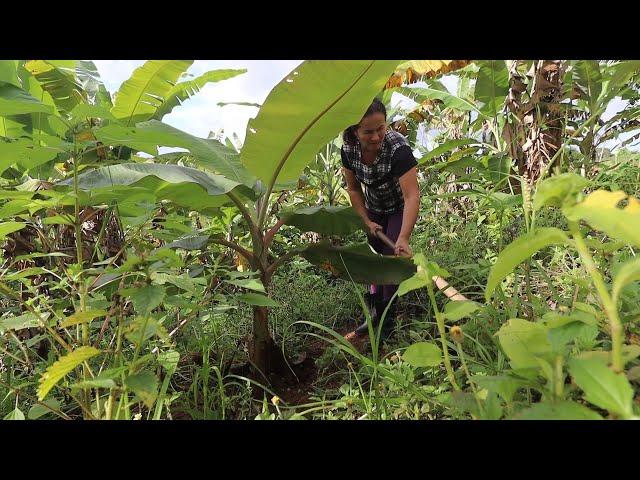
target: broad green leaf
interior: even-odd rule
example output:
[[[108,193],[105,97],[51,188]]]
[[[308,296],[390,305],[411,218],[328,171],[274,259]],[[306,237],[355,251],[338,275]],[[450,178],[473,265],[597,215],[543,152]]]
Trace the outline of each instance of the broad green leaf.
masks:
[[[503,409],[500,400],[495,392],[488,392],[486,397],[484,400],[484,414],[480,418],[488,420],[501,420],[503,413]],[[482,393],[481,391],[478,394],[479,398]]]
[[[548,401],[538,403],[518,413],[514,418],[518,420],[602,420],[602,417],[597,413],[578,403],[567,400],[562,400],[553,403]]]
[[[335,275],[348,281],[352,278],[355,283],[398,284],[415,274],[415,266],[412,261],[406,258],[380,255],[371,251],[368,243],[356,244],[344,247],[333,247],[327,242],[319,242],[319,243],[307,246],[300,254],[311,263]]]
[[[278,302],[266,296],[255,293],[245,293],[236,297],[238,300],[252,305],[270,307],[277,307],[281,306]]]
[[[584,220],[595,229],[600,230],[612,237],[617,238],[635,246],[640,246],[640,208],[640,200],[630,196],[622,191],[611,192],[603,190],[598,190],[589,194],[581,203],[563,210],[566,217],[572,221]],[[617,208],[618,203],[625,199],[629,202],[625,208]]]
[[[124,124],[128,126],[143,121],[151,119],[162,105],[174,87],[179,78],[192,64],[193,60],[150,60],[135,70],[129,79],[124,82],[116,94],[114,103],[111,113]]]
[[[398,289],[398,296],[402,296],[406,294],[411,291],[422,288],[426,288],[433,280],[428,275],[425,271],[419,270],[414,275],[400,283]]]
[[[202,250],[207,244],[209,239],[208,235],[189,234],[179,238],[167,245],[167,248],[178,248],[186,250]]]
[[[480,111],[489,118],[495,118],[500,114],[504,104],[505,98],[509,91],[509,74],[504,60],[490,60],[481,62],[476,81],[474,97],[476,101],[481,103]]]
[[[591,351],[583,351],[575,358],[586,359],[597,359],[604,363],[608,364],[612,363],[612,351],[593,350]],[[640,346],[635,344],[623,345],[621,353],[622,360],[624,365],[640,356]]]
[[[22,139],[10,143],[0,142],[0,172],[4,171],[14,163],[25,169],[33,168],[52,160],[62,151],[59,148],[35,145],[32,141]]]
[[[174,108],[199,92],[207,84],[229,79],[246,72],[246,69],[222,69],[209,71],[194,79],[178,83],[168,92],[163,103],[158,109],[152,118],[160,120]]]
[[[444,313],[444,317],[448,320],[453,321],[457,321],[468,316],[483,306],[478,303],[473,301],[449,301],[445,306]]]
[[[133,192],[130,187],[141,187],[138,191],[152,193],[160,200],[170,200],[178,205],[196,210],[202,210],[221,206],[230,202],[227,194],[232,193],[250,197],[254,194],[248,187],[218,175],[213,175],[191,168],[174,165],[168,165],[145,163],[129,163],[105,167],[82,174],[78,176],[78,188],[90,191],[90,197],[83,201],[88,202],[91,197],[94,204],[107,203],[114,199],[125,200]],[[72,180],[66,180],[59,185],[72,186]]]
[[[264,293],[266,293],[264,286],[261,280],[252,278],[246,279],[225,280],[225,282],[233,285]]]
[[[55,216],[43,218],[41,222],[45,225],[61,225],[59,224],[65,225],[74,226],[74,222],[70,219],[69,218],[58,215],[53,215]]]
[[[47,270],[41,267],[30,267],[8,274],[5,277],[6,279],[15,280],[42,274],[48,272]]]
[[[131,375],[125,378],[125,383],[126,387],[135,393],[144,403],[148,408],[152,408],[158,393],[158,378],[151,372],[145,370],[134,375]]]
[[[0,218],[5,218],[13,216],[18,213],[26,212],[30,203],[30,199],[15,199],[9,201],[3,205],[0,209]]]
[[[71,117],[75,122],[84,121],[89,118],[99,118],[113,121],[117,121],[115,118],[107,108],[101,106],[95,105],[85,104],[83,103],[76,106],[70,113]]]
[[[3,333],[9,330],[14,330],[18,331],[24,329],[40,326],[38,319],[33,313],[28,313],[18,316],[11,316],[0,319],[0,333]],[[47,319],[50,314],[48,313],[41,314],[43,319]]]
[[[510,156],[505,152],[501,152],[497,153],[492,153],[482,158],[478,167],[483,174],[494,183],[497,183],[505,180],[509,175],[513,162]]]
[[[79,312],[75,313],[64,320],[60,325],[61,328],[67,328],[71,326],[80,324],[89,323],[94,319],[100,317],[107,315],[107,312],[104,310],[89,310],[91,311]]]
[[[415,367],[432,367],[440,365],[442,361],[442,350],[435,344],[428,342],[419,342],[411,345],[406,349],[402,355],[403,360]]]
[[[448,271],[440,267],[437,263],[432,261],[428,261],[426,257],[423,253],[418,253],[413,256],[413,262],[417,267],[417,271],[424,271],[431,278],[435,276],[439,276],[443,278],[449,277],[450,275]]]
[[[485,198],[494,208],[499,209],[504,209],[509,207],[513,207],[521,204],[522,200],[522,195],[514,195],[508,194],[501,192],[494,192],[488,194]]]
[[[438,397],[438,399],[441,403],[450,407],[462,413],[467,413],[472,415],[476,418],[481,418],[476,399],[474,394],[470,392],[456,391],[454,390]]]
[[[0,116],[0,137],[13,138],[17,138],[29,135],[30,122],[22,121],[23,122],[15,120],[18,118],[22,119],[24,117],[8,117]],[[40,115],[45,116],[48,114],[41,113],[33,115]]]
[[[157,335],[160,339],[165,340],[168,338],[168,334],[165,328],[152,317],[147,317],[137,316],[125,330],[125,337],[131,342],[136,345],[145,343],[150,338]]]
[[[409,98],[418,103],[422,103],[426,100],[438,100],[442,101],[445,107],[463,111],[473,111],[480,112],[473,103],[449,93],[446,89],[442,90],[430,87],[424,88],[414,88],[402,87],[395,90],[396,92]]]
[[[37,80],[44,91],[50,95],[59,111],[67,113],[71,112],[76,105],[87,102],[87,94],[82,87],[76,76],[76,60],[31,60],[25,63],[25,69],[31,73]]]
[[[544,227],[523,235],[507,246],[499,255],[496,262],[492,267],[487,282],[485,294],[486,301],[490,300],[496,287],[522,262],[543,248],[553,245],[561,245],[569,242],[568,236],[562,231],[553,227]]]
[[[296,180],[322,147],[335,138],[337,133],[349,126],[358,123],[375,96],[383,87],[399,61],[344,61],[311,60],[303,62],[273,88],[254,119],[249,121],[241,157],[242,163],[267,186]]]
[[[25,420],[25,418],[24,413],[17,407],[13,410],[2,419],[4,420]]]
[[[29,410],[27,416],[28,420],[35,420],[47,414],[53,413],[50,409],[45,406],[41,404],[34,404]],[[60,402],[55,399],[49,399],[41,403],[43,403],[54,409],[59,410],[61,406]]]
[[[112,109],[112,104],[111,97],[105,86],[101,80],[97,68],[93,62],[89,60],[78,60],[76,63],[76,72],[77,80],[80,84],[87,95],[89,101],[97,106],[107,109]]]
[[[539,368],[539,363],[537,358],[547,356],[551,351],[551,346],[547,337],[548,329],[545,325],[539,323],[535,323],[520,319],[515,318],[510,320],[500,328],[496,335],[499,337],[500,345],[507,356],[513,369]]]
[[[623,288],[629,284],[636,281],[640,281],[640,256],[623,264],[614,277],[612,291],[612,298],[614,302],[617,302]]]
[[[115,381],[111,378],[102,378],[102,375],[93,379],[79,382],[74,384],[69,387],[74,390],[78,389],[93,388],[103,388],[108,389],[115,388],[117,385]]]
[[[607,104],[615,97],[620,95],[624,101],[626,92],[634,96],[633,82],[629,82],[640,69],[640,61],[636,60],[623,61],[604,69],[602,81],[602,90],[597,101],[598,105],[606,108]],[[617,114],[622,117],[631,112],[624,111]],[[612,134],[616,135],[620,133],[619,131]],[[626,129],[622,127],[622,132]],[[630,116],[626,118],[632,119]]]
[[[18,61],[14,60],[0,60],[0,83],[6,83],[10,84],[19,88],[21,87],[20,81],[18,77],[17,71],[18,65]]]
[[[573,173],[563,173],[565,174],[555,175],[542,181],[536,191],[533,203],[534,210],[539,210],[545,206],[551,206],[562,207],[568,202],[575,203],[575,195],[583,190],[589,184],[588,180],[581,176]]]
[[[338,235],[343,236],[366,228],[362,219],[351,206],[317,206],[315,207],[309,207],[283,213],[280,218],[284,221],[285,224],[295,226],[304,232],[311,231],[327,235]]]
[[[172,374],[176,369],[180,358],[180,354],[176,351],[172,350],[161,352],[158,356],[158,363],[166,370],[168,374]]]
[[[153,282],[159,285],[164,285],[165,283],[169,283],[179,288],[195,295],[201,293],[202,289],[194,279],[188,277],[188,275],[172,275],[164,273],[152,272],[151,277]]]
[[[587,101],[592,115],[597,115],[603,113],[597,111],[598,107],[598,99],[602,91],[602,76],[598,60],[580,60],[575,63],[572,80],[581,87]]]
[[[460,146],[480,143],[476,140],[471,138],[465,138],[463,139],[458,139],[450,140],[435,148],[420,158],[418,162],[420,165],[425,163],[430,160],[454,149],[455,148]]]
[[[585,393],[585,400],[599,407],[624,418],[628,418],[633,415],[632,404],[634,393],[624,373],[615,373],[608,367],[606,362],[598,358],[572,358],[569,362],[569,372],[575,382]]]
[[[433,277],[438,276],[445,278],[449,276],[448,272],[440,267],[434,262],[428,261],[423,253],[418,253],[413,256],[413,261],[416,266],[416,271],[413,276],[401,282],[398,289],[398,295],[402,296],[413,290],[426,287],[433,282]]]
[[[44,104],[20,88],[9,84],[0,85],[0,113],[3,116],[8,116],[26,114],[38,112],[49,114],[53,114],[54,112],[52,107]]]
[[[8,222],[0,223],[0,239],[3,239],[9,234],[20,230],[26,226],[27,223],[10,221]]]
[[[25,123],[31,134],[35,136],[39,133],[45,132],[62,137],[64,136],[68,128],[64,121],[58,115],[58,109],[54,100],[49,92],[44,90],[42,85],[34,75],[25,68],[25,64],[29,63],[21,60],[17,72],[22,82],[22,88],[32,96],[43,104],[49,106],[53,115],[41,112],[36,112],[29,115],[28,120],[24,117]]]
[[[565,345],[584,334],[587,331],[591,330],[593,326],[582,321],[576,321],[569,317],[567,318],[571,321],[548,329],[548,339],[554,352],[563,353]],[[551,324],[556,322],[548,322],[547,326],[551,327]]]
[[[112,124],[95,130],[96,137],[105,144],[118,145],[124,145],[156,156],[158,146],[183,148],[189,150],[198,166],[224,176],[230,180],[252,186],[254,182],[253,177],[240,162],[238,153],[214,139],[205,139],[193,136],[176,128],[155,120],[142,122],[133,127],[127,127]]]
[[[48,393],[62,378],[76,367],[85,361],[101,353],[101,351],[93,347],[87,346],[83,346],[77,348],[70,353],[58,359],[54,364],[47,368],[46,372],[40,377],[40,384],[38,388],[38,398],[41,402]]]
[[[474,375],[471,380],[477,384],[477,385],[490,391],[493,391],[503,398],[505,402],[510,403],[518,389],[528,387],[528,382],[512,377],[504,375],[500,376],[492,376]]]
[[[136,312],[143,316],[149,313],[161,304],[165,296],[165,290],[163,287],[156,285],[148,285],[142,288],[133,288],[122,290],[120,291],[122,295],[130,296],[134,305]]]

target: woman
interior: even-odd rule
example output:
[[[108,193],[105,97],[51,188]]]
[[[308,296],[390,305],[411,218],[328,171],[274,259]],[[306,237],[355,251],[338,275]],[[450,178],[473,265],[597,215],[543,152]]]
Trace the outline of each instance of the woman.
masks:
[[[417,163],[405,138],[399,133],[392,130],[387,130],[385,105],[379,100],[375,99],[359,123],[346,129],[343,134],[344,145],[341,150],[344,177],[353,208],[363,219],[369,230],[369,243],[379,254],[412,256],[409,239],[417,219],[419,208],[419,192],[416,170]],[[371,285],[367,298],[374,325],[377,326],[383,313],[397,289],[398,285]],[[387,312],[382,329],[382,339],[387,338],[393,327],[394,311],[393,304]],[[376,230],[382,230],[395,244],[394,251],[375,236]],[[353,332],[359,338],[369,334],[366,321]],[[361,184],[365,186],[363,195]]]

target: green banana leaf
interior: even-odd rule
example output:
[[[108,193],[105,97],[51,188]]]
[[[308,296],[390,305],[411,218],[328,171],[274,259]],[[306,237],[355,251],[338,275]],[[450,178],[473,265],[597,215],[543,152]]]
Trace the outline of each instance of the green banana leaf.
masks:
[[[141,122],[135,127],[125,127],[121,125],[113,124],[94,130],[96,138],[105,144],[118,145],[124,145],[157,156],[157,146],[185,148],[190,151],[198,165],[210,171],[221,174],[231,180],[253,186],[254,181],[252,176],[239,161],[239,157],[236,152],[213,139],[204,139],[194,136],[156,120],[152,120],[145,122]]]
[[[14,60],[0,60],[0,84],[7,83],[20,88],[21,84],[17,74],[18,61]]]
[[[191,168],[174,165],[143,163],[130,163],[104,167],[82,174],[78,176],[78,188],[90,192],[90,196],[104,204],[111,199],[120,201],[126,199],[127,187],[138,187],[148,192],[153,193],[158,200],[169,200],[180,206],[200,211],[221,206],[231,202],[227,194],[232,193],[255,199],[253,190],[246,186],[218,175],[213,175]],[[73,186],[73,180],[69,179],[57,184],[61,186]]]
[[[0,114],[5,117],[8,116],[26,114],[38,112],[49,114],[54,114],[54,109],[50,106],[44,104],[22,89],[10,84],[0,85]]]
[[[351,245],[344,247],[333,247],[327,242],[321,242],[308,247],[300,254],[309,262],[331,272],[335,276],[348,280],[352,278],[355,283],[399,284],[406,279],[412,277],[416,271],[416,266],[410,259],[399,257],[378,255],[371,250],[368,244],[364,243]]]
[[[198,77],[192,80],[178,83],[171,89],[167,95],[165,100],[155,113],[152,118],[160,121],[164,116],[168,114],[177,106],[197,93],[207,84],[229,79],[241,74],[246,73],[247,69],[222,69],[209,71]]]
[[[78,81],[76,75],[76,60],[30,60],[25,63],[24,67],[28,71],[35,77],[40,84],[41,88],[49,94],[53,100],[59,112],[69,113],[77,104],[87,102],[87,94]]]
[[[125,125],[133,125],[139,122],[151,119],[162,105],[182,74],[191,66],[194,60],[150,60],[135,70],[130,78],[123,83],[116,95],[114,104],[111,113]]]
[[[303,231],[311,231],[327,235],[346,235],[359,230],[364,230],[366,226],[361,218],[352,207],[342,206],[316,206],[290,211],[286,211],[281,214],[280,218],[285,224],[295,226]]]
[[[351,125],[358,123],[375,96],[379,93],[400,61],[396,60],[376,61],[306,61],[295,69],[274,87],[260,109],[256,118],[249,121],[241,154],[241,162],[269,188],[279,182],[284,183],[298,178],[307,164],[314,160],[316,153],[342,130]]]

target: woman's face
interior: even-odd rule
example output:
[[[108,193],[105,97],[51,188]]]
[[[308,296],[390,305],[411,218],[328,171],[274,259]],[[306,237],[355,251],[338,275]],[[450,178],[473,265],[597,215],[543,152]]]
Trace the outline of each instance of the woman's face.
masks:
[[[356,134],[360,142],[361,148],[363,152],[376,153],[380,150],[386,131],[386,122],[385,117],[381,112],[377,112],[362,119],[356,131]]]

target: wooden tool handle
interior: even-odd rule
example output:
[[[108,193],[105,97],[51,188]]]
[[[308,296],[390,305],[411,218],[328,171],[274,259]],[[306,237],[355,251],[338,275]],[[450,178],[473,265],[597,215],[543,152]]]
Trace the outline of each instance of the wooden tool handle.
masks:
[[[448,298],[454,301],[463,301],[468,300],[465,296],[461,294],[453,287],[448,284],[442,277],[438,276],[433,276],[432,278],[436,285],[438,289],[442,291]],[[381,240],[389,247],[395,251],[395,246],[394,242],[379,229],[375,233],[377,237]]]

